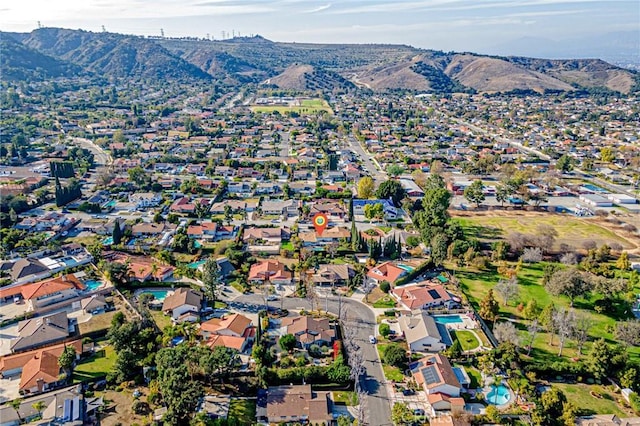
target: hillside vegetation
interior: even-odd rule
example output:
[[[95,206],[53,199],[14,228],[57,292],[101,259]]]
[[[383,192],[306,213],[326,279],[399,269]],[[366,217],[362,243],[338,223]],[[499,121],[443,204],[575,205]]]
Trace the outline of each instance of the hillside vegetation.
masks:
[[[400,90],[454,93],[532,91],[542,93],[547,91],[606,90],[628,93],[638,89],[637,73],[597,60],[551,60],[515,57],[493,57],[468,53],[444,52],[420,49],[402,45],[361,45],[277,43],[259,37],[241,37],[220,41],[188,39],[164,39],[43,27],[30,33],[2,33],[3,63],[8,71],[5,78],[18,80],[41,76],[55,76],[85,73],[111,78],[169,79],[198,81],[211,80],[229,85],[264,84],[283,89],[322,91],[351,90],[357,86],[377,91]]]

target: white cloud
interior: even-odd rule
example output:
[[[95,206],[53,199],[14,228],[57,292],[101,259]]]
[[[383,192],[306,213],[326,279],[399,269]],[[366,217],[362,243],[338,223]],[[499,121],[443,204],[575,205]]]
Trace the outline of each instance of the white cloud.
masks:
[[[303,12],[305,13],[316,13],[329,9],[331,6],[331,4],[325,4],[327,5],[320,6],[316,8],[309,10]]]

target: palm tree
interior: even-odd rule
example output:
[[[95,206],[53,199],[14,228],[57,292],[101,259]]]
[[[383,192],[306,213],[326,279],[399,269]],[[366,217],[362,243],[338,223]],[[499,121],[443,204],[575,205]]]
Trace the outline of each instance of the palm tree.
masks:
[[[23,401],[20,397],[9,402],[9,405],[15,410],[18,417],[19,423],[22,423],[22,419],[21,415],[19,411]]]

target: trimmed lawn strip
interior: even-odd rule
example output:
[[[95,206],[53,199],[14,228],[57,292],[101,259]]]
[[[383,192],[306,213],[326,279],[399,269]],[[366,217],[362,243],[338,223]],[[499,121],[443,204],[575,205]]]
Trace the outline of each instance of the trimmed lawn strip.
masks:
[[[462,350],[465,351],[473,350],[479,347],[480,343],[474,333],[470,331],[466,330],[450,330],[451,335],[460,342]]]

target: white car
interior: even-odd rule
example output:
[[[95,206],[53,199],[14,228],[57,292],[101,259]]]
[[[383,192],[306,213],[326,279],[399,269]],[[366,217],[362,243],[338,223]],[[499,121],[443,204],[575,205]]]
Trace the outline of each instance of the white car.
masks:
[[[369,341],[371,344],[375,344],[377,341],[375,337],[376,336],[370,335],[369,337]]]

